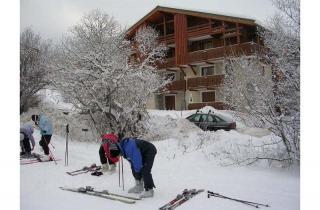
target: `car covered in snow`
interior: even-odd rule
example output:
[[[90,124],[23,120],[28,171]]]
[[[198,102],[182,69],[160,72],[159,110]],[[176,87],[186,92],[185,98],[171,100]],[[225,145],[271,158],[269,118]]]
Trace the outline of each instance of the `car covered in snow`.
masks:
[[[205,131],[215,131],[221,129],[226,130],[228,131],[232,129],[236,129],[236,122],[227,119],[217,115],[209,111],[208,113],[204,113],[197,111],[196,113],[189,116],[186,119],[198,126],[201,129]]]

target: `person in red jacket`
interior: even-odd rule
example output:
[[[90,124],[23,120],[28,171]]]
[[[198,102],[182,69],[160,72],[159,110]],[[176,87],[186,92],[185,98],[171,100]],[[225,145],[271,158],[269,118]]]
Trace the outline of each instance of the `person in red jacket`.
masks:
[[[112,173],[116,171],[116,164],[119,160],[119,156],[115,157],[114,158],[110,152],[111,151],[112,153],[113,149],[114,148],[109,148],[115,146],[119,139],[118,136],[112,133],[107,133],[109,134],[104,134],[101,139],[101,145],[99,151],[100,161],[102,165],[102,169],[104,172],[109,171]]]

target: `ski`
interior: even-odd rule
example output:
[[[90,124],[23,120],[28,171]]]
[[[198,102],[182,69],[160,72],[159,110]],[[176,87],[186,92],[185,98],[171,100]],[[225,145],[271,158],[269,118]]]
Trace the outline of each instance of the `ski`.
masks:
[[[268,207],[270,207],[270,205],[266,204],[264,204],[248,201],[232,198],[222,195],[218,193],[210,192],[212,191],[207,191],[208,195],[208,198],[210,198],[210,196],[219,197],[217,198],[222,198],[226,199],[231,200],[242,203],[246,205],[252,206],[258,208],[261,206]]]
[[[86,166],[81,169],[75,170],[76,171],[66,172],[68,175],[75,176],[77,175],[86,173],[91,172],[97,171],[101,169],[101,166],[97,166],[96,164],[92,164],[91,166]]]
[[[195,189],[189,189],[191,190],[186,189],[181,193],[183,194],[178,194],[175,199],[172,200],[163,206],[158,209],[161,210],[172,210],[176,208],[184,203],[193,197],[202,192],[204,192],[204,190],[202,189],[197,190]]]
[[[134,204],[136,201],[132,199],[126,198],[123,197],[116,194],[111,195],[110,193],[108,194],[103,193],[98,191],[94,191],[92,187],[88,186],[86,187],[74,188],[64,187],[60,187],[60,189],[68,191],[80,193],[94,196],[101,197],[103,198],[117,201],[129,204]]]
[[[26,160],[20,161],[20,165],[24,165],[37,163],[52,162],[53,162],[53,160],[49,160],[41,161],[43,160],[39,161],[38,159],[33,159],[29,160]],[[60,161],[62,159],[55,159],[56,161]]]

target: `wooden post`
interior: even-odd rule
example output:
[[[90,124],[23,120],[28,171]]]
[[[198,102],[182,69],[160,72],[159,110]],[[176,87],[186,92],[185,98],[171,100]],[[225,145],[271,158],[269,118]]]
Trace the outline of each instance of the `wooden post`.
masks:
[[[188,59],[187,32],[187,20],[186,15],[182,14],[175,14],[174,19],[174,31],[175,29],[174,37],[176,45],[175,49],[176,59],[176,65],[182,65],[186,64]]]
[[[239,24],[237,21],[236,25],[236,29],[237,39],[237,44],[240,44],[240,35]]]

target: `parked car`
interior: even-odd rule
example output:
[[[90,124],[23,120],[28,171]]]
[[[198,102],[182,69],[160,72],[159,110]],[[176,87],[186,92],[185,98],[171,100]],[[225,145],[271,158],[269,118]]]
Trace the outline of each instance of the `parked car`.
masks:
[[[222,118],[222,117],[215,115],[217,114],[211,113],[209,110],[209,113],[202,113],[197,111],[196,113],[191,115],[186,118],[187,119],[191,122],[198,126],[200,128],[205,131],[209,130],[210,131],[215,131],[219,129],[223,129],[228,131],[232,129],[236,129],[236,122],[227,120]]]

